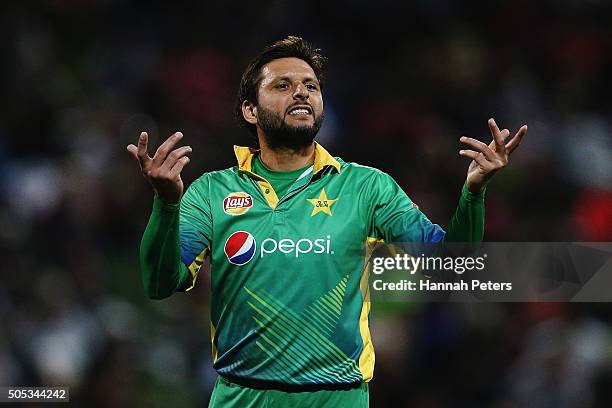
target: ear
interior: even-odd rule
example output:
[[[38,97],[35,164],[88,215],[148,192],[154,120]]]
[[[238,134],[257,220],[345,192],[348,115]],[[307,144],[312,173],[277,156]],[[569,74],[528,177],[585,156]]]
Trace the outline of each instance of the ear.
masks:
[[[251,124],[256,125],[258,121],[257,116],[257,107],[249,101],[245,100],[242,104],[242,113],[244,118],[247,122]]]

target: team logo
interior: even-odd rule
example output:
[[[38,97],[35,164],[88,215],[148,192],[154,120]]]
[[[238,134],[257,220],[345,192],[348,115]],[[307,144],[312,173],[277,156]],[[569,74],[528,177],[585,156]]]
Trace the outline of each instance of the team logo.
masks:
[[[313,208],[310,216],[314,216],[320,212],[328,215],[332,217],[332,212],[331,208],[333,204],[335,204],[338,199],[332,199],[328,198],[326,193],[324,189],[322,189],[318,197],[307,199],[308,202],[313,205]]]
[[[226,197],[223,202],[223,208],[225,213],[231,215],[241,215],[245,213],[252,207],[253,203],[252,197],[248,194],[243,192],[233,192]]]
[[[249,233],[245,231],[236,231],[226,241],[224,249],[226,255],[230,263],[237,265],[243,265],[249,262],[254,256],[256,249],[256,242],[253,236]]]

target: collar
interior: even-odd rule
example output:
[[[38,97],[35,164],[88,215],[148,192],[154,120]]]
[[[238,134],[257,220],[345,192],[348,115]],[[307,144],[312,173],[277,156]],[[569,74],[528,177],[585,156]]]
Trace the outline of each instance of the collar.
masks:
[[[339,162],[334,158],[319,144],[315,141],[315,155],[313,169],[313,174],[316,174],[328,166],[333,167],[339,174],[341,166]],[[240,171],[252,172],[252,161],[254,156],[259,150],[250,147],[234,146],[234,150]]]

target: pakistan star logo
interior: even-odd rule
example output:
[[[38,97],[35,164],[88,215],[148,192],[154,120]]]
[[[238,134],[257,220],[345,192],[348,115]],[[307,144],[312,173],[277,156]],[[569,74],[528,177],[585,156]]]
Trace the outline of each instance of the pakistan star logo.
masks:
[[[311,216],[313,216],[320,212],[324,213],[330,216],[332,215],[331,206],[339,199],[328,199],[328,198],[324,189],[322,189],[318,198],[307,199],[308,202],[314,206],[312,211]]]

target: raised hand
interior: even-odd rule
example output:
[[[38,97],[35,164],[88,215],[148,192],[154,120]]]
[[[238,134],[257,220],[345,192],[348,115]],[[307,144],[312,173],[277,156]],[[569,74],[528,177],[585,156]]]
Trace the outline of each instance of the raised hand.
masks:
[[[143,175],[151,184],[157,196],[167,203],[178,203],[184,191],[184,185],[180,174],[184,166],[191,160],[186,155],[192,152],[191,146],[184,146],[172,150],[177,143],[182,139],[183,135],[181,132],[174,133],[158,148],[153,157],[149,156],[147,150],[148,140],[148,136],[146,132],[141,132],[138,142],[138,146],[131,144],[127,146],[128,152],[138,161]]]
[[[528,129],[527,125],[523,125],[508,143],[505,142],[510,133],[508,129],[504,129],[500,131],[494,119],[492,118],[487,122],[493,139],[489,145],[475,139],[463,135],[460,139],[461,142],[467,144],[472,150],[460,150],[459,154],[472,159],[468,168],[466,184],[469,191],[474,192],[481,192],[497,171],[507,166],[510,155],[518,146]]]

